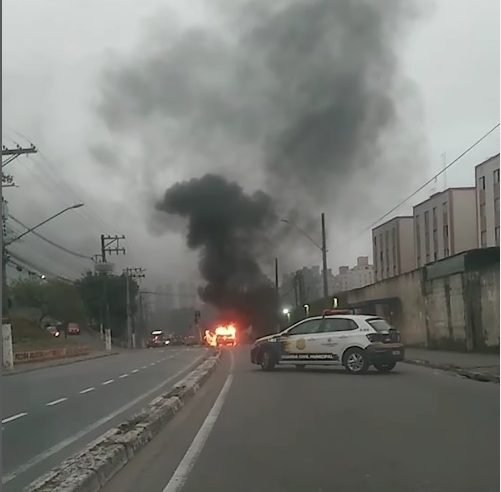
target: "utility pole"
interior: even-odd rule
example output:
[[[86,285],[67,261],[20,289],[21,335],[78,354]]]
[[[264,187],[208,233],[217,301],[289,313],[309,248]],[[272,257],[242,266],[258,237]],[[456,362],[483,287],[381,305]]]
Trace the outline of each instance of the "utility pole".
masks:
[[[107,265],[106,253],[110,254],[114,253],[118,255],[121,253],[125,255],[126,251],[124,247],[120,247],[120,240],[125,239],[125,235],[109,235],[101,234],[100,238],[101,248],[100,259],[101,261],[96,263],[96,268],[99,264],[99,270],[101,271],[103,278],[103,311],[101,324],[105,325],[104,330],[111,330],[110,324],[110,312],[108,299],[106,275],[111,269],[112,265]]]
[[[136,340],[132,325],[132,312],[130,298],[130,278],[135,278],[139,279],[145,277],[145,269],[136,267],[134,268],[126,268],[124,272],[126,283],[126,301],[127,323],[127,332],[128,348],[136,348]]]
[[[6,249],[6,235],[7,203],[3,197],[3,193],[0,193],[2,224],[2,242],[1,246],[2,260],[2,308],[0,312],[2,317],[7,317],[9,308],[8,304],[7,277],[6,267],[8,260]],[[15,186],[12,176],[4,173],[3,168],[8,164],[22,155],[32,154],[37,152],[36,146],[32,145],[30,147],[24,148],[18,145],[14,148],[9,148],[3,145],[2,148],[2,160],[1,183],[1,190],[5,187],[11,187]]]
[[[326,236],[325,215],[322,211],[321,216],[322,240],[322,252],[323,274],[323,294],[325,299],[327,299],[329,295],[328,288],[327,265],[327,257]]]
[[[279,274],[278,257],[275,257],[275,285],[276,305],[277,327],[277,332],[281,331],[280,330],[280,302],[279,281]]]

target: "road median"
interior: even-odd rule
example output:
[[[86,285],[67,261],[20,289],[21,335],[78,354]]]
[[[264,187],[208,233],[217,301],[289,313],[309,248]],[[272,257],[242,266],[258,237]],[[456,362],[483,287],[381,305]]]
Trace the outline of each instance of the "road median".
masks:
[[[111,429],[87,446],[80,452],[65,460],[57,467],[53,469],[29,485],[24,491],[31,492],[97,492],[143,448],[184,405],[187,400],[196,393],[217,366],[221,354],[218,352],[209,356],[184,378],[177,383],[171,391],[154,399],[140,412],[117,427]]]

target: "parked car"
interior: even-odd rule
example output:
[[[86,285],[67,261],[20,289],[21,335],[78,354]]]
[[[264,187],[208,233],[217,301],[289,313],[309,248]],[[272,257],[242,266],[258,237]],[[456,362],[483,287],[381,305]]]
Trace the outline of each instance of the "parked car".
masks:
[[[150,336],[147,342],[147,348],[162,347],[164,347],[170,344],[170,342],[169,338],[165,336],[164,332],[160,330],[156,330],[151,332]]]
[[[299,370],[306,366],[329,365],[342,365],[349,373],[364,374],[372,364],[379,372],[390,372],[398,362],[404,359],[404,347],[400,340],[400,333],[383,319],[372,315],[333,315],[327,310],[323,315],[303,319],[280,333],[260,338],[255,343],[251,351],[251,362],[260,365],[265,370],[271,370],[277,365],[295,365]]]
[[[76,323],[71,322],[69,323],[68,324],[67,331],[68,335],[80,335],[81,333],[81,331],[79,325]]]
[[[52,325],[46,325],[46,327],[45,327],[48,332],[55,337],[59,337],[61,333],[58,325],[50,324]]]

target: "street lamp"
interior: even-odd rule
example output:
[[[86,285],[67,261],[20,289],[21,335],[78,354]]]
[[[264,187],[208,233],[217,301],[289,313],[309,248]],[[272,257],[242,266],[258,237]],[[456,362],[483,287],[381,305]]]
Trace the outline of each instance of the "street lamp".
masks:
[[[70,210],[79,208],[85,205],[83,203],[79,203],[68,207],[60,211],[53,215],[36,225],[28,229],[21,234],[16,237],[5,243],[5,247],[20,239],[31,232],[62,214]]]
[[[324,298],[328,299],[328,288],[327,265],[327,257],[326,238],[325,215],[322,211],[321,216],[321,224],[322,240],[322,244],[320,245],[305,231],[296,224],[288,219],[282,218],[280,221],[292,226],[305,237],[315,246],[322,252],[323,276],[323,290]]]
[[[286,307],[282,309],[282,313],[286,316],[287,316],[288,321],[290,321],[290,309]]]

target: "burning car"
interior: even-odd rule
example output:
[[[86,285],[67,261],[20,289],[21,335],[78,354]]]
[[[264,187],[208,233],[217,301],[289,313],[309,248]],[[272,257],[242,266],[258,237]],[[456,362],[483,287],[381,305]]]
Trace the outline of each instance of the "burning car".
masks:
[[[205,334],[205,338],[206,342],[209,346],[218,347],[229,346],[234,347],[237,343],[237,331],[233,323],[228,325],[218,325],[214,331],[206,330]]]

